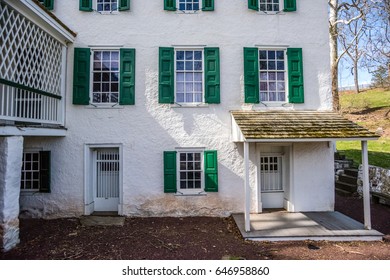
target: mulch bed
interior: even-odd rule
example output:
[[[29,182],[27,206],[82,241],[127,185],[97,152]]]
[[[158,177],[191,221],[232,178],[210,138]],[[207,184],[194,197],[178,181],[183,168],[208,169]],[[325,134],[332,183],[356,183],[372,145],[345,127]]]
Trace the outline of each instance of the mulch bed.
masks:
[[[236,259],[293,260],[347,259],[371,259],[390,260],[390,242],[318,242],[310,241],[288,242],[255,242],[243,240],[232,218],[195,217],[181,218],[163,217],[165,218],[126,218],[124,226],[111,226],[87,227],[81,225],[79,219],[74,218],[49,220],[37,219],[24,219],[20,221],[20,232],[21,243],[14,249],[6,253],[0,253],[0,259],[51,260],[81,259],[86,260],[140,260],[144,259],[151,260],[192,260],[196,259],[207,260]],[[348,215],[357,220],[362,221],[363,215],[362,200],[356,197],[342,197],[336,196],[336,210]],[[372,220],[373,228],[385,234],[390,235],[390,207],[374,204],[372,208]]]

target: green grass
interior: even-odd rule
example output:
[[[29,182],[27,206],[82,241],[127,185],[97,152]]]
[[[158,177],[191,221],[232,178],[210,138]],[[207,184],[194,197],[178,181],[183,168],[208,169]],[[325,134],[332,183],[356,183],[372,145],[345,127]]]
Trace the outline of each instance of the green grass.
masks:
[[[340,105],[343,110],[347,111],[356,110],[373,109],[386,107],[390,107],[390,91],[381,89],[375,89],[371,90],[365,91],[358,94],[352,93],[340,93]]]
[[[368,150],[369,164],[385,168],[390,169],[390,139],[381,139],[377,141],[368,141]],[[361,145],[360,141],[342,141],[337,143],[337,150],[343,154],[345,154],[348,159],[352,159],[356,163],[361,163]]]
[[[390,120],[383,117],[382,119],[374,118],[370,118],[369,114],[379,110],[382,108],[390,108],[390,91],[381,89],[373,89],[358,94],[345,92],[340,94],[340,104],[343,112],[357,112],[367,114],[367,119],[364,121],[358,122],[358,124],[367,128],[374,130],[379,127],[386,129],[390,129]],[[369,164],[385,168],[390,169],[390,137],[382,137],[377,141],[368,141]],[[342,141],[337,143],[337,150],[346,155],[346,157],[353,160],[357,163],[361,164],[361,145],[360,141]]]

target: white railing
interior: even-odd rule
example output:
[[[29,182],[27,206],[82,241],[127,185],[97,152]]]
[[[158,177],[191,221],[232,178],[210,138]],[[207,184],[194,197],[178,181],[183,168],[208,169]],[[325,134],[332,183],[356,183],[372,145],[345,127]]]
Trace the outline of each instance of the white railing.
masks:
[[[5,83],[0,80],[0,120],[46,124],[57,124],[61,125],[63,123],[63,119],[61,97],[56,95],[43,92],[25,87],[13,86]]]

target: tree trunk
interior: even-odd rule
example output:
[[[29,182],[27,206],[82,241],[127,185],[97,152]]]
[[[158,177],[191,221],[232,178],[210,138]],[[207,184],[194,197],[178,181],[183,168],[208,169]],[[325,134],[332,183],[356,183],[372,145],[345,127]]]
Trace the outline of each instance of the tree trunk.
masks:
[[[354,60],[354,69],[353,67],[354,77],[355,93],[359,94],[358,93],[360,92],[359,85],[358,69],[358,65],[357,60]]]
[[[337,14],[338,0],[329,0],[330,8],[329,25],[330,41],[331,71],[332,87],[333,107],[333,111],[339,112],[340,108],[339,96],[338,85],[338,34],[336,20],[337,22]]]

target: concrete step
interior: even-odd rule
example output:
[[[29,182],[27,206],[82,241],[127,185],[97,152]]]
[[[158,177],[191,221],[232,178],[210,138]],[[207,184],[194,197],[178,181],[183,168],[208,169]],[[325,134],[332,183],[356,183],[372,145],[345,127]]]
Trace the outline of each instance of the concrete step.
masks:
[[[338,189],[339,189],[350,192],[351,193],[355,193],[357,190],[357,186],[352,184],[347,183],[339,181],[336,181],[335,187]]]
[[[335,188],[335,190],[336,194],[337,194],[344,197],[349,197],[353,195],[354,194],[348,191],[342,190],[344,189]]]
[[[348,168],[350,169],[345,169],[344,172],[345,176],[346,175],[352,176],[357,178],[358,176],[358,169]]]
[[[344,174],[340,174],[339,176],[338,174],[338,180],[341,182],[346,183],[357,186],[357,177],[352,176]]]

